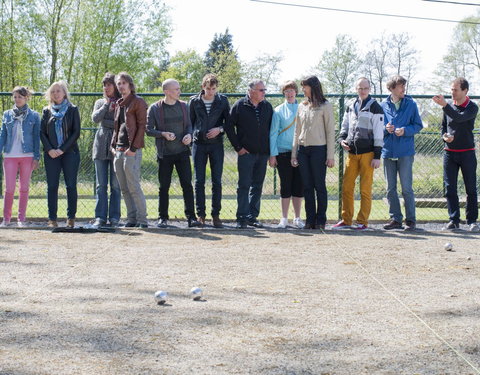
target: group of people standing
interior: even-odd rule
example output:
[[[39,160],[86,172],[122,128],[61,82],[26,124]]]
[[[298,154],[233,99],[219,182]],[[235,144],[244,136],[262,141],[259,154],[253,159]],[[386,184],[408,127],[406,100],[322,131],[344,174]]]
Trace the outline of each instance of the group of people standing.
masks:
[[[177,172],[183,192],[184,210],[190,228],[206,225],[207,211],[205,195],[206,167],[210,164],[212,188],[211,224],[218,229],[224,226],[221,219],[222,181],[224,150],[223,139],[226,134],[237,154],[238,178],[236,228],[263,227],[259,219],[262,190],[268,164],[277,169],[280,178],[281,218],[277,227],[286,229],[291,202],[294,210],[293,225],[298,228],[325,229],[328,198],[326,183],[327,168],[333,167],[336,143],[348,151],[342,189],[342,220],[332,228],[367,230],[372,201],[371,196],[374,170],[380,167],[382,158],[387,187],[390,219],[383,229],[416,229],[415,202],[413,187],[414,137],[423,127],[416,103],[405,94],[406,80],[400,76],[393,77],[386,85],[391,94],[381,104],[370,96],[370,82],[364,76],[358,79],[356,85],[358,96],[347,103],[339,138],[335,140],[335,122],[332,104],[324,96],[321,83],[315,75],[300,81],[306,99],[297,103],[298,85],[293,81],[287,81],[280,87],[286,101],[274,109],[265,98],[266,88],[262,80],[254,80],[249,83],[246,96],[236,101],[231,108],[226,97],[217,92],[219,83],[216,75],[208,74],[203,78],[201,92],[191,97],[188,103],[180,100],[180,83],[174,79],[168,79],[161,85],[166,97],[150,106],[137,94],[133,78],[123,71],[115,76],[107,72],[102,82],[104,96],[95,103],[91,119],[100,125],[95,135],[92,153],[96,174],[96,201],[94,226],[118,226],[121,218],[121,194],[127,209],[125,227],[148,228],[146,202],[141,185],[141,164],[145,135],[154,137],[157,154],[159,190],[158,228],[167,228],[169,217],[169,191],[174,167]],[[61,81],[52,84],[44,95],[48,103],[41,116],[29,108],[27,103],[32,93],[24,87],[15,87],[12,93],[15,106],[4,113],[0,137],[0,150],[3,154],[5,179],[4,209],[2,226],[10,225],[17,175],[20,182],[19,206],[17,226],[25,226],[30,178],[40,159],[40,140],[43,146],[47,182],[48,226],[57,227],[58,193],[60,174],[63,170],[67,194],[67,226],[74,227],[77,208],[77,178],[80,161],[78,141],[80,133],[80,115],[77,107],[71,103],[67,85]],[[462,171],[467,193],[466,219],[471,231],[479,231],[476,183],[476,160],[473,130],[478,108],[468,97],[468,82],[462,77],[452,82],[452,101],[446,101],[441,94],[432,99],[443,108],[442,137],[445,143],[444,160],[444,176],[450,221],[445,229],[459,229],[460,215],[457,188],[458,170]],[[354,225],[354,189],[358,175],[360,179],[361,206]],[[405,220],[404,224],[397,190],[398,178],[405,204]],[[305,223],[301,218],[301,201],[305,200]],[[193,156],[195,183],[192,187],[191,153]]]

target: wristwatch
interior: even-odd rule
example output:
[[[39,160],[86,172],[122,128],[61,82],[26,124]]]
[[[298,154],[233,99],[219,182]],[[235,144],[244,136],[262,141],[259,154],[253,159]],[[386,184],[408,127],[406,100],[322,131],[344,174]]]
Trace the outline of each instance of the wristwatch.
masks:
[[[220,133],[224,133],[224,129],[223,126],[220,126],[219,129],[220,129]]]

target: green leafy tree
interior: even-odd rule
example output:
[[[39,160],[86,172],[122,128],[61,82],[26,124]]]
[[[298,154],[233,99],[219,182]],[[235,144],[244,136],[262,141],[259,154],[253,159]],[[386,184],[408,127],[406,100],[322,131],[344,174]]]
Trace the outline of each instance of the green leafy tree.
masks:
[[[314,71],[322,78],[324,84],[329,92],[334,93],[345,94],[352,88],[358,72],[360,64],[359,56],[357,51],[356,42],[353,38],[345,34],[341,34],[336,37],[334,46],[323,53],[319,63],[314,67]]]
[[[246,87],[250,80],[255,78],[263,80],[266,86],[270,90],[278,90],[279,83],[278,82],[278,77],[281,72],[279,66],[283,59],[283,55],[279,52],[275,54],[262,53],[256,59],[248,63],[244,64],[243,71],[243,81],[242,86]]]
[[[194,93],[199,91],[201,87],[201,82],[206,70],[202,56],[195,51],[190,49],[185,51],[181,51],[171,58],[170,63],[167,70],[160,73],[159,78],[160,83],[166,79],[173,78],[179,81],[182,92]]]

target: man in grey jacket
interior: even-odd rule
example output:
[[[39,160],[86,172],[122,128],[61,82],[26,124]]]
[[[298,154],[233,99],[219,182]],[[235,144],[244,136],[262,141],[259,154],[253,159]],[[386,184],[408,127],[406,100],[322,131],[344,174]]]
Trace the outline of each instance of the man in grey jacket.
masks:
[[[335,229],[341,229],[350,228],[358,230],[364,230],[368,228],[368,219],[370,214],[372,202],[371,196],[374,170],[380,167],[380,160],[383,143],[384,112],[379,104],[370,95],[370,83],[367,78],[362,77],[357,80],[356,87],[358,97],[350,100],[347,104],[339,139],[340,146],[348,153],[343,181],[342,196],[342,220],[332,227]],[[357,215],[356,224],[352,227],[352,220],[354,212],[354,193],[355,183],[358,176],[360,176],[360,183],[361,203],[360,210]]]
[[[159,219],[157,227],[166,229],[169,216],[168,212],[169,206],[169,190],[174,166],[179,178],[183,193],[185,212],[188,222],[188,227],[200,227],[194,212],[194,201],[189,146],[192,140],[192,128],[186,103],[179,100],[181,92],[179,82],[173,79],[168,79],[163,82],[162,87],[166,98],[150,106],[147,115],[147,135],[156,138],[157,158],[159,168],[158,172],[159,184]]]

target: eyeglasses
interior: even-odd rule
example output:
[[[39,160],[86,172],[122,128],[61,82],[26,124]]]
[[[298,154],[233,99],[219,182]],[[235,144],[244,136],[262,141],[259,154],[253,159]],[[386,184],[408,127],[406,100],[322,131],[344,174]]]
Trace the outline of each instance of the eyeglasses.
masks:
[[[256,91],[265,92],[268,90],[266,89],[255,89]]]

